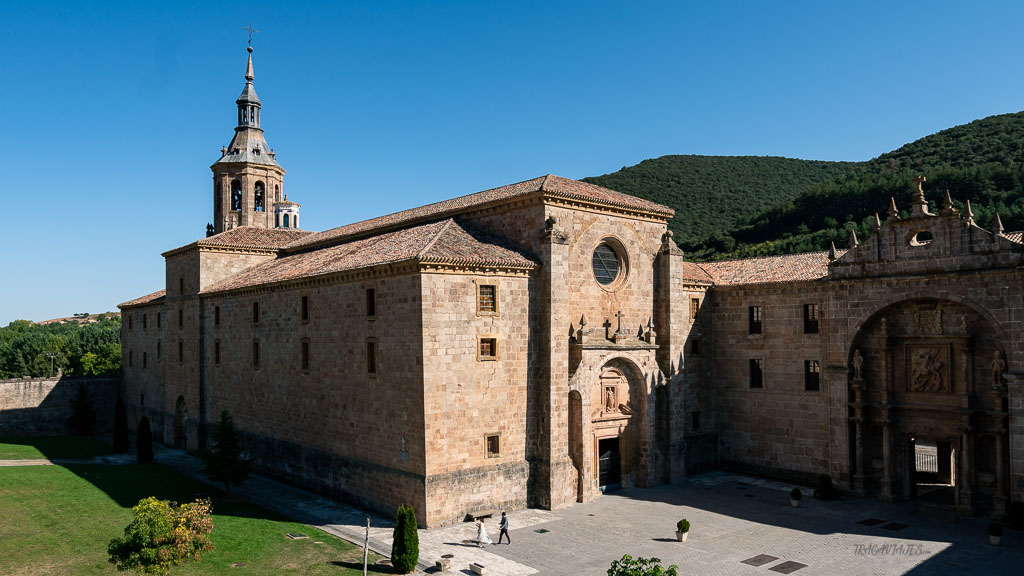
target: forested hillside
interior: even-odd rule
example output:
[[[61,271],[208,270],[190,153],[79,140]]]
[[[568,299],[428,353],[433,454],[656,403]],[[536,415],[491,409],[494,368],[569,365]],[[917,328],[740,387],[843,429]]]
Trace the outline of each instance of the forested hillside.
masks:
[[[107,315],[92,323],[69,322],[65,323],[35,324],[26,320],[17,320],[0,329],[0,379],[19,378],[23,376],[44,377],[50,374],[52,360],[46,354],[55,354],[53,361],[54,375],[59,368],[66,375],[116,375],[120,369],[120,339],[121,321],[118,315]]]
[[[666,204],[677,210],[677,216],[670,225],[691,259],[743,257],[826,249],[831,242],[845,247],[852,227],[861,239],[871,234],[876,211],[884,217],[890,196],[904,212],[911,196],[911,179],[918,174],[926,176],[925,193],[935,208],[948,189],[958,208],[969,198],[978,224],[989,228],[997,211],[1007,230],[1024,229],[1024,112],[989,117],[933,134],[863,163],[812,162],[779,158],[695,157],[670,156],[649,161],[591,181]],[[797,170],[794,176],[777,175],[771,169],[789,166]],[[713,213],[731,209],[737,217],[728,222]],[[699,211],[712,212],[711,220],[702,223]],[[701,159],[697,162],[678,164],[678,158]],[[680,177],[678,170],[693,170],[691,177]],[[740,214],[741,209],[755,205],[759,209]],[[829,177],[828,170],[838,171]],[[760,171],[750,172],[755,165]]]
[[[855,167],[856,163],[813,161],[777,157],[672,155],[648,160],[614,173],[582,180],[674,207],[677,213],[670,225],[676,241],[688,252],[715,245],[719,250],[730,250],[732,245],[718,243],[741,221],[751,219],[773,207],[794,199],[814,185],[833,180]]]

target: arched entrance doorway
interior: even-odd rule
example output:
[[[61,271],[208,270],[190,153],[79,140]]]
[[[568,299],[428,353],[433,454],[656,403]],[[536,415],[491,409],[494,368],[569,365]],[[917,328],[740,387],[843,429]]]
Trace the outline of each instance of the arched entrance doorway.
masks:
[[[187,449],[187,406],[183,396],[179,396],[176,403],[174,423],[174,449]]]
[[[855,490],[887,500],[915,499],[934,505],[954,507],[967,515],[982,510],[1005,511],[1009,475],[1005,401],[1006,347],[995,323],[984,312],[960,302],[935,299],[917,299],[896,303],[877,312],[858,331],[849,352],[852,371],[849,384],[851,456],[850,466]]]

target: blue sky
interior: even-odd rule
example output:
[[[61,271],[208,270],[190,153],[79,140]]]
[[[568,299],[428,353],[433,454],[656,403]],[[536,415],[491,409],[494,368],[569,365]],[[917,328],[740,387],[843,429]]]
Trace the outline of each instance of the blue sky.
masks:
[[[99,312],[163,286],[163,251],[200,238],[212,216],[211,165],[234,131],[234,102],[244,83],[246,26],[250,19],[260,31],[253,40],[257,90],[263,102],[262,126],[286,173],[285,190],[302,205],[303,227],[318,230],[549,173],[575,178],[612,172],[647,158],[670,154],[771,155],[830,160],[865,160],[933,132],[974,119],[1024,109],[1019,30],[1024,14],[1021,3],[885,2],[425,2],[69,3],[0,1],[0,198],[4,209],[0,326],[18,318],[39,320],[81,312]]]

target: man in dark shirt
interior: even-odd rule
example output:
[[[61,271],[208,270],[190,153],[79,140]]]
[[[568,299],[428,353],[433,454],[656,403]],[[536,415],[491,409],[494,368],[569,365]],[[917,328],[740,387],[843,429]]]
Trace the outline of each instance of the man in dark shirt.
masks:
[[[500,530],[498,544],[500,544],[503,537],[508,539],[508,544],[511,545],[511,540],[508,531],[508,519],[505,512],[502,513],[499,526]]]

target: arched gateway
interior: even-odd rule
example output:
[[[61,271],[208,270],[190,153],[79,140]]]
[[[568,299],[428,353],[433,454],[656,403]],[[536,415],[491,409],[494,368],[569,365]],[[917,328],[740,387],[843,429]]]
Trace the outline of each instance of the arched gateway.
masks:
[[[849,381],[850,452],[854,488],[885,500],[914,499],[935,504],[953,506],[966,514],[981,510],[1005,511],[1009,481],[1009,448],[1007,422],[1006,355],[1008,348],[988,314],[964,303],[938,299],[917,299],[895,303],[874,314],[857,332],[848,356],[852,369]]]

